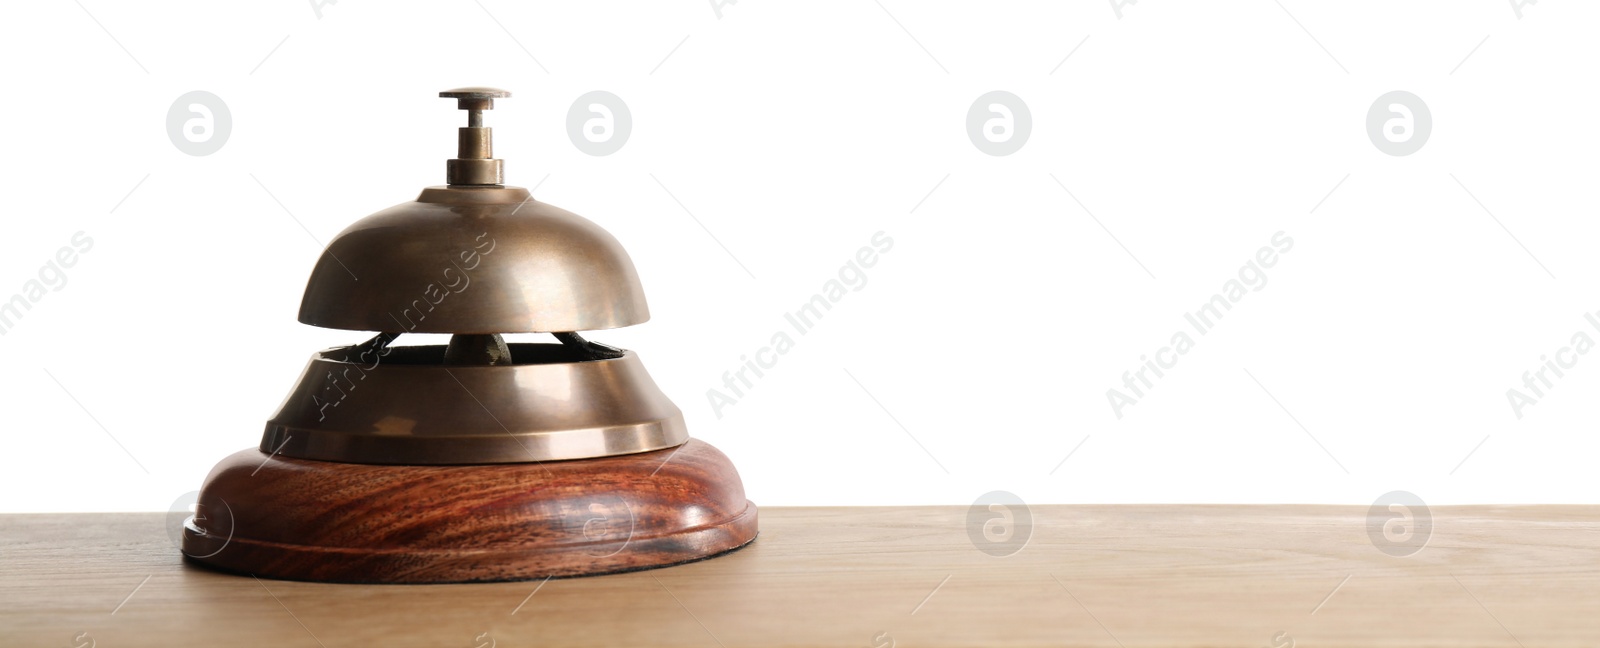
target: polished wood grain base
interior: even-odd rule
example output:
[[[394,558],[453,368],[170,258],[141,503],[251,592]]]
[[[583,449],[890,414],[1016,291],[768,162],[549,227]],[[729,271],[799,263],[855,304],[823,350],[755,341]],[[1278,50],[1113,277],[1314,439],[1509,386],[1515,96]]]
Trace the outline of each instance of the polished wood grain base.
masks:
[[[746,499],[739,476],[726,456],[707,443],[692,439],[681,446],[658,451],[592,459],[540,463],[446,466],[365,465],[291,459],[247,449],[224,459],[207,478],[195,518],[184,530],[183,551],[190,561],[229,571],[279,579],[353,583],[437,583],[516,580],[622,572],[696,561],[740,548],[756,538],[758,509]]]

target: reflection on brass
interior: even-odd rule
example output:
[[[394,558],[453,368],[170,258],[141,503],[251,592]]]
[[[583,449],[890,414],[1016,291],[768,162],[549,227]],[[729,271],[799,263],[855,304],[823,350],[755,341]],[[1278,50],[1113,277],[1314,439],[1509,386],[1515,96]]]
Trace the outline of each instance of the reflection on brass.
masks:
[[[356,222],[330,242],[309,279],[298,317],[302,323],[336,329],[414,333],[502,333],[601,330],[643,323],[650,318],[642,286],[629,256],[614,237],[592,222],[557,207],[533,200],[524,188],[433,188],[423,191],[418,200],[393,207]]]
[[[572,348],[557,344],[511,344],[512,365],[445,365],[443,346],[393,346],[386,355],[351,356],[352,347],[326,350],[313,356],[292,392],[266,426],[261,451],[290,457],[354,463],[413,464],[506,463],[596,457],[648,451],[676,446],[689,439],[680,411],[655,385],[634,352],[603,360],[580,360]]]

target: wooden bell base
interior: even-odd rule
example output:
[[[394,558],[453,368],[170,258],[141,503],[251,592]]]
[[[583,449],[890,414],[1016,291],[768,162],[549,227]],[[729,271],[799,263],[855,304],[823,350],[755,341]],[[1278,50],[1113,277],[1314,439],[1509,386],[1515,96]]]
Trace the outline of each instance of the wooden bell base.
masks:
[[[369,465],[291,459],[247,449],[223,459],[207,478],[195,517],[184,530],[183,551],[189,560],[220,569],[280,579],[350,583],[440,583],[519,580],[632,571],[701,560],[748,545],[757,535],[757,506],[746,500],[739,476],[725,454],[693,438],[677,448],[612,457],[540,463],[434,466]]]

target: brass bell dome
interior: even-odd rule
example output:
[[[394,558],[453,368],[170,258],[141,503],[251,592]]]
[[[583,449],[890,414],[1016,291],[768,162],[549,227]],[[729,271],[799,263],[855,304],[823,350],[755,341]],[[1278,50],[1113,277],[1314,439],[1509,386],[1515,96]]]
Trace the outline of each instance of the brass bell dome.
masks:
[[[650,317],[634,263],[615,238],[599,226],[571,212],[532,199],[527,189],[502,186],[503,162],[492,157],[492,129],[482,126],[482,111],[492,108],[494,98],[510,97],[508,92],[486,88],[464,88],[440,93],[469,111],[469,126],[460,129],[458,158],[448,161],[448,186],[425,188],[415,201],[400,204],[357,221],[332,240],[311,272],[298,316],[301,323],[334,329],[412,333],[484,334],[602,330],[643,323]]]

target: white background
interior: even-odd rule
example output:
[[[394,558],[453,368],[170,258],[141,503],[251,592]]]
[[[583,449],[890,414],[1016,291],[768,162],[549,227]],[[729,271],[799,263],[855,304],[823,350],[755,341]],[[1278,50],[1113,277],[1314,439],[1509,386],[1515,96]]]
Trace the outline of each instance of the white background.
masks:
[[[988,490],[1011,490],[1028,502],[1370,502],[1387,490],[1411,490],[1428,502],[1600,502],[1594,471],[1600,354],[1584,355],[1518,420],[1505,395],[1581,329],[1600,340],[1583,316],[1596,309],[1597,60],[1595,3],[1542,3],[1515,10],[1506,2],[1142,2],[1115,10],[1097,3],[743,2],[714,11],[707,3],[344,2],[315,11],[304,2],[149,3],[87,0],[15,4],[1,24],[5,213],[0,239],[0,301],[16,295],[81,230],[95,245],[0,341],[0,511],[162,510],[198,485],[218,458],[254,445],[311,352],[365,337],[296,323],[297,302],[322,245],[353,221],[440,183],[463,116],[438,90],[481,83],[515,91],[488,115],[509,182],[600,223],[625,243],[644,280],[654,320],[591,338],[639,351],[656,380],[684,411],[692,433],[729,453],[758,505],[967,504]],[[880,230],[896,242],[875,268],[738,403],[716,416],[706,397]],[[1106,397],[1280,230],[1296,243],[1250,292],[1119,420]],[[178,96],[195,89],[216,93],[232,112],[232,135],[215,155],[190,157],[168,140],[165,114]],[[566,112],[589,90],[615,92],[632,111],[633,134],[617,154],[589,157],[566,138]],[[977,96],[996,89],[1016,93],[1032,112],[1032,135],[1015,155],[987,156],[968,139],[965,117]],[[1420,95],[1433,115],[1430,140],[1409,157],[1382,154],[1366,134],[1367,108],[1392,89]]]

